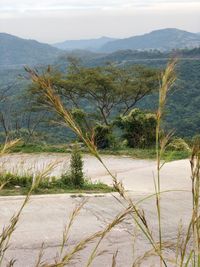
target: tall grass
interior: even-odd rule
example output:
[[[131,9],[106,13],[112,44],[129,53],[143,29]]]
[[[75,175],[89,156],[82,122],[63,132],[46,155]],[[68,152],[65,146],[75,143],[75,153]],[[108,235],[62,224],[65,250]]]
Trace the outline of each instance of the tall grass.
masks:
[[[163,72],[160,84],[159,97],[159,102],[157,114],[156,138],[156,144],[157,166],[157,181],[153,182],[155,183],[156,199],[156,204],[158,217],[159,229],[159,252],[162,257],[162,230],[161,215],[160,194],[161,190],[160,173],[162,167],[163,167],[164,163],[162,162],[161,161],[167,145],[170,141],[171,133],[167,134],[164,134],[161,127],[163,116],[164,114],[167,95],[172,85],[174,84],[175,78],[174,70],[176,61],[172,61],[167,67],[165,71]],[[161,256],[160,265],[161,267],[162,265],[162,258]],[[166,266],[165,262],[164,263]]]
[[[104,229],[93,234],[84,239],[79,241],[69,250],[65,250],[65,247],[68,243],[69,232],[73,224],[85,202],[76,207],[71,216],[69,223],[65,228],[63,234],[63,239],[59,255],[57,259],[54,263],[42,263],[42,250],[40,253],[37,262],[37,267],[57,267],[66,266],[70,264],[72,260],[92,242],[97,241],[88,259],[86,266],[91,266],[95,258],[98,254],[98,250],[101,243],[114,227],[122,222],[129,216],[144,236],[151,246],[151,249],[146,251],[141,255],[135,258],[132,265],[134,267],[139,266],[145,262],[151,257],[159,257],[159,266],[189,266],[200,267],[200,218],[199,209],[200,187],[200,146],[199,141],[196,141],[193,148],[190,161],[191,165],[192,201],[193,207],[191,211],[191,219],[185,235],[181,235],[181,226],[178,231],[176,242],[165,242],[163,236],[162,207],[161,203],[162,189],[160,172],[165,163],[162,159],[163,155],[173,133],[165,134],[162,129],[162,122],[167,98],[167,94],[175,80],[175,61],[171,61],[168,65],[162,75],[159,91],[159,102],[157,114],[156,141],[157,166],[154,183],[155,185],[155,194],[146,197],[138,202],[134,202],[125,189],[122,183],[118,181],[116,176],[112,174],[102,159],[94,143],[93,136],[93,132],[89,133],[85,133],[75,120],[70,110],[63,105],[61,100],[55,91],[51,81],[50,72],[45,74],[39,75],[36,71],[26,68],[33,82],[37,84],[41,89],[46,105],[52,108],[62,119],[65,125],[71,129],[85,144],[89,150],[99,161],[104,167],[113,180],[113,185],[119,194],[117,198],[119,205],[123,206],[123,211],[118,214]],[[140,208],[140,204],[146,199],[155,197],[158,223],[158,229],[157,234],[153,232],[150,226],[144,210]],[[5,251],[8,243],[18,221],[22,210],[28,201],[31,193],[36,184],[42,178],[40,177],[32,187],[17,215],[11,220],[11,224],[4,230],[0,240],[0,251]],[[117,266],[117,252],[113,255],[112,266]],[[165,251],[171,247],[174,252],[172,256],[168,257]],[[1,257],[5,256],[1,253]]]
[[[45,169],[32,180],[32,183],[30,188],[21,205],[21,206],[18,211],[10,220],[9,224],[3,228],[2,232],[0,234],[0,266],[2,266],[4,260],[5,254],[8,249],[10,244],[10,240],[12,235],[15,230],[21,216],[23,210],[29,201],[32,193],[38,186],[41,180],[46,178],[47,176],[52,170],[55,166],[55,163],[51,164],[49,164]],[[8,153],[9,153],[10,149],[14,146],[20,141],[18,140],[12,140],[14,141],[6,142],[0,153],[1,156],[3,156]],[[1,191],[4,187],[9,181],[9,179],[4,181],[0,184]],[[15,264],[15,260],[11,259],[9,263],[8,261],[7,267],[12,266]]]
[[[161,127],[161,124],[165,106],[167,93],[169,90],[175,79],[174,73],[175,61],[169,63],[166,69],[161,78],[161,83],[159,93],[159,105],[157,115],[156,140],[157,164],[157,182],[155,182],[156,198],[156,203],[158,216],[159,228],[159,241],[156,241],[148,224],[144,213],[132,200],[126,192],[123,186],[111,172],[104,162],[99,154],[92,137],[92,133],[89,135],[83,132],[81,128],[74,119],[72,114],[68,108],[64,107],[60,98],[56,93],[52,84],[50,77],[50,73],[47,72],[46,74],[40,75],[37,72],[30,69],[26,69],[30,75],[33,82],[37,84],[41,88],[44,102],[48,106],[54,109],[54,110],[62,119],[67,127],[69,127],[85,144],[93,155],[99,160],[113,180],[113,184],[114,188],[118,191],[119,195],[126,201],[127,207],[131,207],[133,212],[132,211],[131,215],[134,221],[137,226],[145,236],[150,243],[152,245],[153,249],[160,258],[160,265],[165,264],[163,265],[168,266],[162,254],[163,249],[161,220],[160,197],[161,188],[160,183],[160,170],[164,164],[161,162],[162,154],[164,153],[165,149],[171,135],[163,135]],[[95,255],[91,255],[89,262],[93,257]]]

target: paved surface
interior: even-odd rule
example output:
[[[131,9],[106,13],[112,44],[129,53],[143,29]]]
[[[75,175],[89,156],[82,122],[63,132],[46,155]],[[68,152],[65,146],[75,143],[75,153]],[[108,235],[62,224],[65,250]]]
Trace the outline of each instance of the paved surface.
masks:
[[[75,197],[72,195],[53,195],[49,196],[33,196],[28,204],[25,208],[17,228],[11,240],[11,245],[6,255],[6,259],[17,258],[16,267],[23,267],[36,266],[34,265],[42,243],[44,242],[45,250],[44,258],[52,261],[59,252],[59,245],[61,244],[64,225],[69,221],[69,217],[74,207],[78,202],[82,201],[84,197]],[[69,240],[65,249],[68,250],[74,246],[79,240],[101,229],[115,217],[123,208],[111,194],[103,195],[99,196],[89,196],[86,204],[72,227]],[[136,234],[135,248],[134,252],[136,256],[141,255],[144,250],[149,248],[149,244],[134,226],[132,218],[128,217],[122,224],[115,227],[115,228],[102,243],[99,251],[106,250],[105,254],[98,256],[92,266],[111,266],[112,258],[113,253],[118,249],[118,266],[122,267],[132,266],[133,260],[133,236],[129,233]],[[119,180],[122,180],[131,197],[135,202],[154,192],[153,179],[153,173],[155,169],[155,165],[154,161],[136,160],[126,157],[114,157],[104,156],[104,161],[117,176]],[[182,218],[183,228],[186,227],[190,216],[189,210],[191,206],[190,194],[185,192],[167,192],[162,194],[162,211],[163,233],[166,241],[173,241],[176,237],[178,225]],[[190,170],[188,161],[182,160],[166,164],[162,170],[162,190],[190,190]],[[23,170],[25,165],[30,167],[33,162],[35,167],[39,170],[50,161],[60,159],[60,167],[56,169],[52,175],[59,174],[67,164],[69,160],[66,156],[53,154],[53,155],[44,154],[31,156],[21,155],[23,159]],[[23,200],[23,197],[0,197],[0,226],[2,227],[8,223],[10,218],[19,208]],[[108,176],[97,160],[89,156],[85,156],[85,172],[93,181],[100,180],[109,184],[113,181]],[[156,216],[155,199],[151,198],[141,204],[149,221],[149,225],[156,236],[157,224]],[[72,262],[70,266],[84,266],[92,248],[94,247],[94,242],[87,247],[83,253]],[[19,155],[13,155],[8,157],[13,166],[21,160]],[[158,266],[159,263],[149,260],[142,266]]]

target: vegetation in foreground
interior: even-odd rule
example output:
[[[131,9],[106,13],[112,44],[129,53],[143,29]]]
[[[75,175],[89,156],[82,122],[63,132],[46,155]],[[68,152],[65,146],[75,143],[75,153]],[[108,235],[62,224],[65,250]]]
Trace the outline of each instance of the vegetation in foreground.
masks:
[[[116,191],[111,187],[102,183],[98,182],[99,183],[85,182],[84,185],[80,188],[74,187],[74,186],[69,184],[69,185],[64,184],[63,181],[55,181],[51,182],[40,182],[40,185],[32,191],[32,195],[55,194],[62,194],[69,193],[80,194],[85,193],[89,194],[96,193],[108,193]],[[0,196],[12,196],[23,195],[27,195],[30,190],[30,184],[26,185],[21,185],[21,180],[27,179],[28,180],[31,178],[31,182],[33,177],[18,177],[9,175],[8,177],[13,179],[17,181],[15,186],[14,184],[6,186],[0,191]]]
[[[162,53],[159,51],[133,51],[129,50],[123,51],[119,51],[113,54],[109,54],[100,58],[86,52],[86,55],[81,56],[78,52],[71,55],[82,59],[82,65],[88,67],[99,66],[106,65],[107,62],[112,62],[112,64],[125,68],[129,65],[144,65],[151,68],[165,68],[168,60],[173,53],[179,56],[179,61],[176,68],[177,78],[176,84],[172,92],[168,96],[166,111],[165,124],[168,129],[175,129],[178,136],[190,138],[199,132],[200,119],[199,106],[200,74],[200,48],[196,48],[191,50],[184,50]],[[22,67],[18,69],[0,69],[0,142],[4,142],[5,136],[12,138],[23,138],[30,142],[37,142],[41,141],[56,144],[64,140],[71,141],[73,137],[70,131],[64,127],[56,126],[50,123],[52,118],[48,112],[44,112],[37,109],[32,105],[32,100],[27,94],[27,88],[30,82],[23,79],[19,79],[18,75],[27,77]],[[143,109],[148,110],[152,112],[156,110],[158,94],[151,93],[148,97],[147,94],[136,106]],[[69,63],[68,58],[62,57],[54,67],[62,66],[60,70],[64,75]],[[90,111],[95,109],[94,104],[87,102],[87,104],[83,103],[82,108],[88,107]]]
[[[98,232],[79,242],[70,253],[66,252],[65,256],[59,260],[57,266],[67,266],[75,255],[81,250],[92,240],[99,238],[88,259],[86,266],[91,266],[99,251],[99,247],[102,241],[105,237],[114,227],[122,222],[126,217],[131,216],[135,225],[145,237],[147,241],[151,246],[150,250],[146,251],[140,256],[135,258],[132,266],[140,266],[146,263],[149,258],[154,257],[158,257],[157,266],[168,266],[172,264],[180,267],[192,266],[196,267],[200,266],[200,224],[199,205],[200,189],[199,182],[200,177],[199,173],[200,167],[200,150],[199,139],[195,140],[191,153],[192,191],[192,201],[193,207],[191,211],[191,219],[184,235],[178,232],[176,241],[170,245],[165,242],[163,230],[163,223],[161,201],[161,179],[160,181],[161,170],[165,163],[162,160],[164,154],[167,150],[173,135],[171,132],[166,134],[163,130],[162,127],[167,95],[175,80],[175,60],[168,65],[161,77],[159,95],[159,103],[156,115],[156,128],[155,133],[157,169],[154,182],[155,188],[155,208],[157,212],[157,234],[155,235],[150,226],[144,210],[137,205],[126,192],[122,184],[118,181],[116,176],[111,173],[103,161],[98,151],[94,141],[93,136],[84,131],[74,118],[70,110],[64,107],[60,98],[55,91],[50,75],[39,75],[36,72],[29,70],[33,83],[39,86],[47,105],[52,108],[55,112],[62,120],[64,124],[72,130],[83,143],[87,146],[89,150],[99,161],[104,167],[113,179],[113,186],[123,200],[124,211],[117,215],[111,223],[100,233]],[[176,142],[172,143],[172,146],[188,147],[181,139]],[[117,252],[113,257],[113,261],[112,266],[116,266],[117,262]],[[119,197],[119,203],[122,203]],[[171,252],[169,257],[169,248]]]
[[[116,148],[104,149],[99,149],[99,153],[102,155],[106,155],[129,156],[133,158],[140,159],[156,159],[156,153],[154,148],[132,148],[126,147],[122,148],[118,147],[118,148],[114,147]],[[19,144],[11,149],[11,153],[65,153],[70,154],[72,150],[72,149],[65,145],[66,144],[61,145],[57,145],[31,144]],[[190,151],[186,149],[181,149],[179,150],[171,148],[171,149],[166,150],[163,155],[163,160],[170,161],[184,159],[189,158],[190,154]],[[86,154],[90,154],[92,155],[88,149],[89,148],[83,147],[81,148],[80,148],[82,153]]]
[[[63,234],[63,239],[60,248],[60,252],[48,262],[43,262],[43,251],[41,251],[37,261],[37,267],[60,267],[69,266],[75,258],[79,257],[79,253],[84,250],[92,242],[96,242],[87,260],[86,265],[88,267],[92,265],[96,257],[102,257],[107,251],[101,251],[100,246],[103,241],[114,227],[122,223],[127,217],[131,218],[134,225],[143,235],[152,249],[145,250],[138,256],[134,255],[132,266],[136,267],[141,266],[146,266],[150,258],[157,258],[156,266],[165,267],[170,266],[185,267],[189,266],[200,267],[200,216],[199,212],[200,186],[200,139],[195,140],[191,153],[191,187],[192,203],[191,216],[187,230],[183,233],[178,230],[177,237],[173,235],[173,239],[170,243],[165,240],[163,222],[161,201],[162,187],[160,178],[162,166],[166,163],[161,160],[172,136],[172,133],[164,134],[161,126],[163,117],[167,94],[175,79],[174,72],[174,61],[166,69],[162,76],[159,93],[159,104],[156,116],[156,148],[157,170],[155,174],[155,194],[147,197],[155,197],[155,208],[157,212],[157,221],[156,234],[152,229],[148,222],[148,217],[139,204],[134,202],[125,190],[122,184],[118,181],[116,176],[112,174],[104,163],[91,136],[84,132],[80,126],[73,118],[70,110],[64,108],[60,99],[52,87],[50,78],[45,76],[39,76],[33,71],[30,72],[33,82],[40,85],[49,104],[61,118],[67,127],[74,131],[77,136],[88,148],[91,154],[95,156],[111,176],[113,180],[113,184],[120,197],[118,198],[119,204],[122,204],[124,209],[109,223],[106,224],[105,228],[81,240],[79,240],[71,247],[64,248],[68,245],[69,233],[74,221],[85,203],[84,201],[74,209],[70,218],[69,223],[64,229]],[[21,215],[23,209],[29,200],[31,194],[45,175],[40,175],[32,185],[18,213],[12,217],[9,224],[2,230],[0,246],[0,266],[3,260],[9,244],[10,238],[13,233]],[[117,252],[113,254],[112,267],[117,266]],[[135,241],[135,237],[134,233],[129,233],[131,240]],[[13,266],[15,262],[12,259],[7,266]],[[147,200],[146,196],[143,200]],[[137,244],[133,243],[134,247]]]
[[[46,176],[41,179],[37,186],[32,190],[32,194],[48,194],[71,193],[105,193],[114,191],[114,188],[100,182],[93,183],[84,177],[83,168],[83,162],[79,147],[76,143],[71,152],[70,168],[59,178],[49,176],[50,172],[49,173],[48,168],[54,168],[55,163],[50,164],[47,168]],[[35,180],[38,180],[38,176],[41,174],[33,174],[35,175],[28,174],[24,175],[9,173],[2,172],[0,175],[0,184],[4,185],[0,192],[0,196],[13,195],[27,195]]]

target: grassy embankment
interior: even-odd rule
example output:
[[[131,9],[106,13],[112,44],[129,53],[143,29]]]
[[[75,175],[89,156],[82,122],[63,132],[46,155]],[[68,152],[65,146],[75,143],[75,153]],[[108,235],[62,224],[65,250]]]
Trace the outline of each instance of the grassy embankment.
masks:
[[[65,145],[44,145],[34,144],[31,144],[27,145],[19,145],[15,147],[10,151],[14,153],[20,153],[18,152],[25,153],[71,153],[71,149],[70,149]],[[105,155],[123,155],[128,156],[139,159],[156,159],[156,152],[154,148],[149,149],[133,148],[122,148],[124,149],[118,148],[119,149],[115,148],[116,149],[109,149],[99,150],[100,154]],[[188,158],[190,154],[188,151],[176,151],[166,150],[163,156],[163,160],[170,161],[184,159]],[[82,152],[85,153],[89,153],[88,149],[84,148],[82,148]]]
[[[59,179],[53,178],[48,178],[40,182],[39,186],[31,193],[36,194],[49,194],[72,193],[106,193],[114,191],[114,189],[102,183],[92,183],[85,179],[84,184],[80,187],[75,187],[70,181],[69,177],[64,176]],[[5,181],[6,183],[3,188],[0,192],[0,196],[17,195],[26,195],[30,189],[33,180],[33,176],[29,175],[20,176],[17,174],[11,174],[2,174],[0,177],[0,182],[2,185]],[[42,145],[36,144],[25,145],[19,144],[12,148],[11,152],[18,153],[71,153],[71,149],[65,145],[56,146],[50,145]],[[139,149],[126,148],[122,149],[109,149],[101,150],[99,154],[106,155],[123,155],[128,156],[139,159],[156,159],[156,154],[155,149]],[[166,161],[170,161],[188,158],[190,153],[186,151],[165,151],[163,158]],[[82,148],[82,153],[89,153],[86,148]]]
[[[74,193],[78,194],[85,193],[104,193],[113,192],[114,190],[113,188],[105,184],[99,182],[97,183],[92,183],[86,179],[84,183],[81,187],[76,187],[72,184],[70,182],[66,176],[64,176],[59,179],[54,178],[42,180],[37,187],[33,190],[32,194],[51,194]],[[32,185],[33,177],[28,175],[22,176],[11,174],[0,175],[0,183],[2,184],[6,182],[5,186],[0,191],[0,196],[24,195],[27,195]]]

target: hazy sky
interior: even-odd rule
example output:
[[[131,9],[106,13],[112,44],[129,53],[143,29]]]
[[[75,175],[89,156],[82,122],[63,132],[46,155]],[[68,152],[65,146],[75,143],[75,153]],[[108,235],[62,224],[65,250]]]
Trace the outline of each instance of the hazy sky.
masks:
[[[69,39],[92,38],[103,36],[122,37],[126,37],[144,33],[156,29],[169,27],[178,28],[194,32],[200,32],[200,0],[0,0],[0,32],[5,32],[27,38],[36,39],[40,41],[52,43]]]

